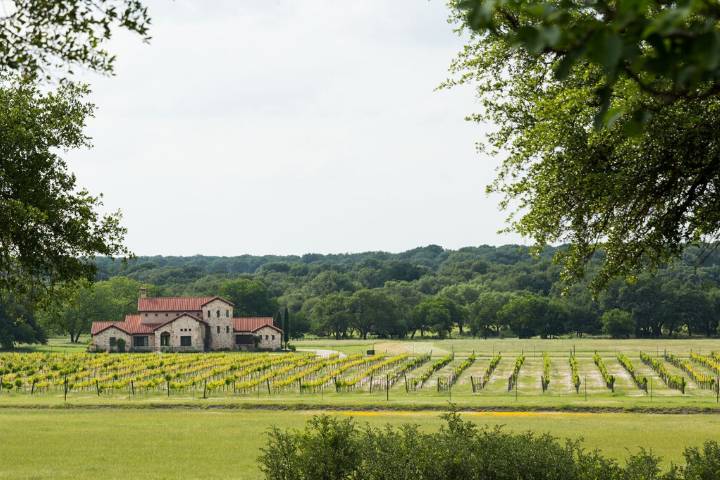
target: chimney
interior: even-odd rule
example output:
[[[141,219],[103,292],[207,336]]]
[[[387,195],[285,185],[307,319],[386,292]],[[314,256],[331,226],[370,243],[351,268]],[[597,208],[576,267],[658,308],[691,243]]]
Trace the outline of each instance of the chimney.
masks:
[[[146,298],[147,296],[147,287],[143,287],[145,286],[139,288],[139,297],[142,298]]]

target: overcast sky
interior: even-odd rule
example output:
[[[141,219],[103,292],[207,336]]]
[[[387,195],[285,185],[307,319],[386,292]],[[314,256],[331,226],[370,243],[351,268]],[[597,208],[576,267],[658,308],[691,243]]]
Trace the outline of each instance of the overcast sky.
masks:
[[[80,183],[95,193],[103,192],[107,210],[122,209],[129,248],[138,255],[209,255],[333,253],[373,250],[399,251],[433,243],[447,247],[518,242],[518,237],[497,234],[505,216],[497,207],[497,199],[483,193],[499,161],[477,154],[474,144],[483,134],[483,128],[463,120],[478,107],[469,88],[438,92],[433,90],[447,75],[447,67],[463,42],[446,22],[448,11],[443,0],[231,0],[225,1],[147,0],[153,20],[150,45],[123,34],[110,45],[117,58],[116,77],[89,77],[98,110],[88,129],[94,144],[93,150],[68,154]]]

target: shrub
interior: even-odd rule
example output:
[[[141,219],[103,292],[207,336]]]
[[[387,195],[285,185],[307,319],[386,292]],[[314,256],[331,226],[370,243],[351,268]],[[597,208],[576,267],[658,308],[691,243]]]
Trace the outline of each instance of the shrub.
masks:
[[[666,474],[661,471],[661,459],[645,451],[628,458],[625,467],[595,451],[586,451],[578,441],[560,441],[548,434],[511,433],[499,428],[480,427],[454,413],[444,415],[445,424],[437,432],[427,433],[415,425],[376,427],[359,427],[350,419],[321,416],[311,419],[303,431],[270,429],[268,441],[259,459],[260,467],[268,480],[362,479],[375,480],[482,480],[486,479],[505,480],[527,479],[532,480],[702,480],[716,478],[720,462],[720,445],[716,442],[707,442],[702,449],[690,448],[685,451],[686,466],[672,467]]]

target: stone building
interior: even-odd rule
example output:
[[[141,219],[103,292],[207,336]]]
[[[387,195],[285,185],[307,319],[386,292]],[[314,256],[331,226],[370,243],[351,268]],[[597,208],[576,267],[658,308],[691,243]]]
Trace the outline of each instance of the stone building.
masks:
[[[138,314],[128,314],[123,322],[101,321],[93,322],[91,332],[93,349],[97,351],[201,351],[224,350],[277,350],[281,348],[282,330],[274,326],[272,317],[233,317],[233,303],[219,297],[146,297],[146,290],[142,289],[138,301]]]

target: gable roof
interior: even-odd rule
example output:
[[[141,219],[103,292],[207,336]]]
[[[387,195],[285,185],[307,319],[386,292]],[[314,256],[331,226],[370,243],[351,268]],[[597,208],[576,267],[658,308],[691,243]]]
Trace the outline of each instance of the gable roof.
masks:
[[[91,335],[95,335],[110,328],[117,328],[116,324],[125,322],[103,321],[93,321],[91,327]],[[123,331],[125,330],[120,329]]]
[[[136,314],[126,315],[125,321],[117,322],[106,321],[96,322],[92,322],[91,331],[91,335],[96,335],[110,328],[115,328],[130,335],[145,334],[152,334],[156,330],[161,327],[171,323],[180,318],[187,316],[192,318],[200,323],[206,324],[207,323],[193,315],[185,313],[178,316],[168,321],[158,324],[149,324],[143,323],[140,315]]]
[[[116,328],[130,335],[137,334],[148,334],[153,332],[154,325],[143,324],[141,320],[141,316],[136,314],[126,315],[125,320],[120,322],[93,322],[91,329],[91,334],[95,335],[111,327]]]
[[[194,315],[187,313],[183,313],[172,319],[159,324],[152,324],[153,331],[172,323],[179,319],[185,317],[189,317],[196,321],[205,325],[208,323]]]
[[[274,326],[272,317],[239,317],[237,318],[233,318],[233,328],[235,332],[253,332],[263,327],[269,326],[281,331],[281,330]]]
[[[140,297],[138,300],[138,312],[177,312],[200,311],[204,305],[214,300],[220,300],[230,305],[234,304],[218,296],[213,296],[209,297]]]
[[[255,329],[253,332],[254,333],[264,328],[270,328],[280,333],[282,333],[282,329],[279,328],[273,325],[264,325]]]

